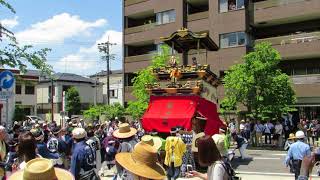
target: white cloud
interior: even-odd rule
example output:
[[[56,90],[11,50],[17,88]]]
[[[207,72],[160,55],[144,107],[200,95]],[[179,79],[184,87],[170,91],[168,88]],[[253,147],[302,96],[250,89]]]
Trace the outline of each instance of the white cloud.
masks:
[[[10,30],[11,29],[18,25],[19,24],[18,20],[18,16],[13,17],[15,18],[8,19],[4,19],[0,20],[2,26]]]
[[[104,19],[98,19],[94,21],[87,21],[80,19],[80,17],[76,15],[71,15],[67,13],[63,13],[54,16],[44,21],[33,24],[30,28],[16,34],[16,36],[19,42],[25,42],[33,44],[46,43],[52,43],[63,42],[67,38],[73,37],[81,35],[90,35],[90,29],[104,26],[108,22]]]
[[[86,47],[80,47],[77,53],[69,54],[62,58],[53,65],[56,71],[65,71],[73,73],[82,74],[92,74],[99,70],[105,69],[106,65],[102,62],[100,57],[101,53],[98,51],[97,44],[108,41],[108,36],[111,43],[116,43],[116,45],[110,48],[110,53],[115,55],[116,61],[111,61],[111,65],[113,69],[117,64],[117,68],[122,67],[118,65],[121,64],[122,56],[122,32],[111,30],[107,30],[92,46]]]

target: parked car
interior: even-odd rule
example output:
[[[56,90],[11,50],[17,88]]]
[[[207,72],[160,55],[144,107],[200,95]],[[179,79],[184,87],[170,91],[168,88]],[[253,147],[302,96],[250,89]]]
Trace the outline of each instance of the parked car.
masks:
[[[46,122],[41,118],[37,116],[33,116],[29,115],[31,116],[26,116],[26,121],[29,123],[40,123],[38,124],[43,123]]]

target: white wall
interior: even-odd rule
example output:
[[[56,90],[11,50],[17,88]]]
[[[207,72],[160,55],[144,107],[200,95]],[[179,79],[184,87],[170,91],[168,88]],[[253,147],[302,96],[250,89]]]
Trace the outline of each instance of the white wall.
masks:
[[[73,86],[78,90],[80,97],[80,102],[83,103],[89,103],[93,104],[94,103],[95,89],[92,84],[84,83],[64,82],[56,82],[54,83],[55,89],[54,103],[58,103],[62,102],[62,94],[63,86]],[[38,93],[37,99],[37,103],[48,103],[49,96],[48,92],[49,92],[48,88],[52,85],[49,83],[42,83],[44,84],[40,84],[37,88],[37,95]],[[102,87],[98,87],[96,88],[97,94],[97,103],[102,103],[103,99],[102,94]]]
[[[111,75],[110,76],[110,90],[115,90],[117,93],[117,97],[110,97],[110,104],[115,103],[117,102],[123,105],[123,75],[121,74],[113,74]],[[103,77],[99,77],[99,82],[102,82],[104,84],[103,87],[103,92],[102,92],[104,96],[107,96],[107,77],[105,76]],[[106,103],[105,101],[104,103]]]

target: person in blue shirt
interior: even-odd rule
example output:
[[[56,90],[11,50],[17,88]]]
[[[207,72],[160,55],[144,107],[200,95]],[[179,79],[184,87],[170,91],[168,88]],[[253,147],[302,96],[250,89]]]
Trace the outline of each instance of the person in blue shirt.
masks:
[[[299,175],[300,175],[301,163],[304,157],[309,156],[311,156],[311,150],[309,145],[305,143],[304,144],[305,135],[303,131],[297,131],[295,136],[296,136],[297,141],[290,146],[288,153],[285,160],[287,162],[285,162],[287,166],[289,165],[289,161],[292,160],[293,172],[294,170],[295,175],[295,179],[298,179]]]
[[[31,129],[30,131],[34,137],[36,141],[37,151],[37,152],[41,157],[49,159],[57,159],[59,158],[59,154],[57,153],[52,153],[47,149],[47,145],[44,142],[44,137],[43,132],[39,129]]]
[[[95,165],[95,160],[94,155],[92,150],[86,142],[87,133],[86,132],[83,128],[74,128],[72,132],[73,138],[75,142],[71,159],[71,165],[70,170],[73,175],[74,175],[75,179],[80,179],[82,175],[83,175],[87,174],[90,170],[90,172],[94,171]]]

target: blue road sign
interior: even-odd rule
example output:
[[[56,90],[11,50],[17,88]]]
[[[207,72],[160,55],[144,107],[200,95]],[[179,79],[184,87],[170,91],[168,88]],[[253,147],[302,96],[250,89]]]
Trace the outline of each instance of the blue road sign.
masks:
[[[15,78],[14,77],[13,73],[10,71],[4,71],[0,73],[0,87],[4,89],[9,89],[13,86]]]

